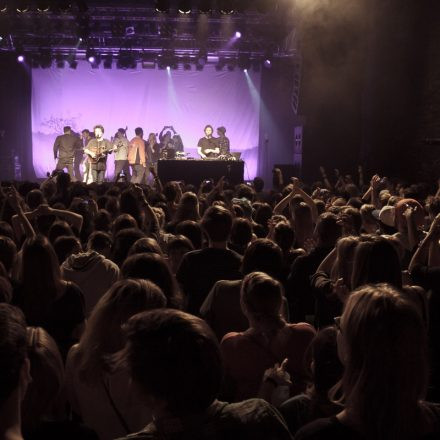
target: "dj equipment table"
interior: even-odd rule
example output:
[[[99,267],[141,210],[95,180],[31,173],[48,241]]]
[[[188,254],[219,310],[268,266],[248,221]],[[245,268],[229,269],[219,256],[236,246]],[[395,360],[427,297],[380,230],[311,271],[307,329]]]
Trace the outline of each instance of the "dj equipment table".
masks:
[[[216,181],[224,176],[233,184],[243,183],[244,169],[244,161],[207,160],[158,160],[158,175],[163,183],[174,180],[177,181],[183,181],[188,184],[199,185],[204,179],[213,179]]]

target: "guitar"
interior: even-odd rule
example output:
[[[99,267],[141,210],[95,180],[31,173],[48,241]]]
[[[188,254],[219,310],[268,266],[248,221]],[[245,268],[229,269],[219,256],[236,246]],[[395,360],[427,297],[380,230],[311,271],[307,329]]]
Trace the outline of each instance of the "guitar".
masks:
[[[92,156],[88,153],[85,154],[87,154],[89,158],[89,162],[92,164],[96,164],[97,163],[102,159],[104,158],[109,154],[113,153],[114,149],[113,148],[109,149],[101,149],[101,146],[98,146],[97,152],[96,152],[94,157]]]

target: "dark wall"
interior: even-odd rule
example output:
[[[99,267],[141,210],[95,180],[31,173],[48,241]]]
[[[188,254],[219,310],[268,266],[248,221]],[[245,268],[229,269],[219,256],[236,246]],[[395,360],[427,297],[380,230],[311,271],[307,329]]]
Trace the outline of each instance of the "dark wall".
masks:
[[[302,15],[298,25],[299,29],[301,50],[303,57],[303,65],[300,104],[300,113],[306,117],[303,148],[303,176],[308,179],[313,179],[319,176],[319,166],[322,165],[329,169],[338,168],[348,172],[359,160],[359,147],[361,139],[362,116],[361,112],[362,90],[365,74],[365,48],[366,44],[365,29],[367,25],[363,7],[363,0],[350,1],[346,0],[335,0],[331,2],[304,2],[304,10],[297,11]]]
[[[440,137],[440,1],[376,0],[351,2],[347,0],[335,0],[316,10],[305,12],[300,28],[301,44],[304,60],[301,106],[300,110],[307,118],[304,137],[303,157],[305,174],[310,178],[318,177],[318,166],[322,164],[329,168],[339,168],[346,171],[353,170],[361,163],[367,171],[402,177],[412,180],[432,177],[435,169],[439,169],[440,148],[426,147],[421,140],[427,137]]]
[[[23,64],[17,63],[16,58],[13,54],[8,54],[0,53],[0,130],[5,130],[5,136],[0,142],[0,153],[2,160],[0,171],[0,178],[7,179],[14,178],[9,174],[11,173],[13,157],[18,156],[22,169],[22,178],[35,179],[32,163],[31,109],[31,71]]]
[[[262,72],[260,93],[261,99],[260,109],[259,164],[259,169],[258,173],[266,182],[269,187],[272,177],[272,169],[274,164],[293,164],[294,150],[294,130],[296,121],[296,117],[292,108],[291,102],[293,86],[294,68],[294,63],[286,60],[275,60],[272,64],[272,69],[263,68]]]

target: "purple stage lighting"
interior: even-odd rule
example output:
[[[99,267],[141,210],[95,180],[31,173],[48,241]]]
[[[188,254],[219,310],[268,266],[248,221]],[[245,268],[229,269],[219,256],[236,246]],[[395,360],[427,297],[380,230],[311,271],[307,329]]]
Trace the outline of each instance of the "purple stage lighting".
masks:
[[[17,61],[21,63],[25,62],[24,61],[24,56],[22,55],[18,55],[17,57]]]
[[[235,36],[238,40],[240,37],[241,39],[242,35],[240,31],[236,31]]]
[[[95,57],[93,56],[89,56],[88,59],[89,63],[91,63],[91,64],[95,62]]]
[[[264,66],[267,68],[270,68],[271,66],[271,61],[270,59],[266,59],[264,62]]]

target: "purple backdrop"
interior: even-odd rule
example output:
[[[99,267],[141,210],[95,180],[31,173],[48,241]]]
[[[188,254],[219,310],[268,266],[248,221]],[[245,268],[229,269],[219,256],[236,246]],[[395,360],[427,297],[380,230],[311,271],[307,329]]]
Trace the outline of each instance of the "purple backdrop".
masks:
[[[134,137],[134,127],[142,126],[146,136],[150,132],[159,132],[164,125],[173,125],[182,138],[186,151],[197,158],[196,149],[198,139],[203,136],[203,128],[207,123],[216,127],[225,126],[231,142],[231,151],[242,151],[242,158],[246,161],[245,178],[253,178],[257,171],[260,98],[260,73],[253,72],[245,73],[241,70],[217,72],[213,65],[206,65],[203,71],[159,70],[140,69],[135,71],[119,70],[92,69],[87,61],[80,61],[76,70],[68,69],[34,69],[32,73],[32,120],[33,164],[37,177],[43,177],[54,168],[53,143],[56,136],[61,133],[63,125],[69,125],[78,132],[85,128],[91,129],[96,123],[105,126],[105,137],[110,139],[119,127],[129,126],[128,137]],[[113,158],[108,159],[108,179],[113,177]]]

